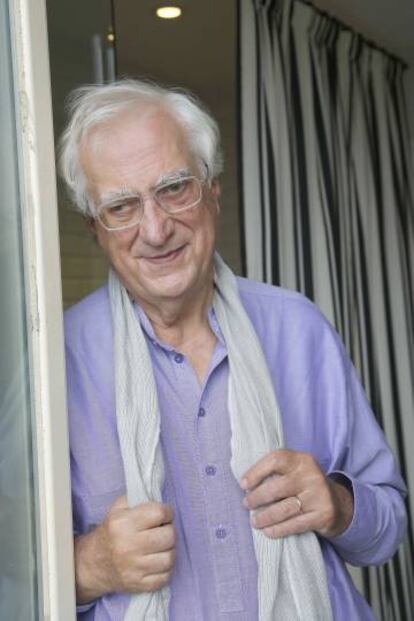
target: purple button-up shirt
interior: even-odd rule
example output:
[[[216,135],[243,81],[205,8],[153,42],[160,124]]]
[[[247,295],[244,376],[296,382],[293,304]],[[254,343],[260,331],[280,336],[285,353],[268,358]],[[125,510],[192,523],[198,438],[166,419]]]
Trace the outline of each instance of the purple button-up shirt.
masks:
[[[373,613],[353,585],[343,561],[359,565],[382,563],[393,554],[404,532],[406,520],[402,497],[404,486],[392,455],[370,409],[355,372],[337,334],[313,304],[299,294],[238,278],[241,299],[261,341],[282,413],[286,447],[314,454],[326,473],[342,472],[352,486],[355,499],[354,519],[348,529],[335,539],[320,539],[335,620],[373,620]],[[178,537],[176,562],[171,583],[170,621],[257,621],[257,567],[248,512],[242,504],[243,494],[230,469],[230,424],[227,406],[228,366],[226,346],[212,308],[209,313],[210,324],[217,337],[217,343],[206,379],[201,386],[187,357],[159,340],[143,310],[137,306],[137,320],[141,322],[150,352],[158,391],[161,421],[161,439],[165,464],[164,500],[173,506]],[[125,493],[125,483],[116,425],[112,332],[108,291],[105,286],[66,312],[67,371],[74,522],[75,534],[85,533],[101,522],[115,499]],[[122,620],[130,599],[127,594],[111,594],[78,609],[78,618],[84,620]]]

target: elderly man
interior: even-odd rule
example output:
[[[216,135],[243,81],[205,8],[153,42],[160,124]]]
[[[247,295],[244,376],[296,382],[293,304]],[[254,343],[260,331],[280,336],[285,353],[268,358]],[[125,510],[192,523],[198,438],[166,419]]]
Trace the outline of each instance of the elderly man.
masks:
[[[344,564],[381,564],[393,554],[405,530],[404,489],[395,461],[371,412],[353,368],[335,331],[310,302],[298,294],[235,277],[214,251],[219,214],[221,160],[217,125],[198,102],[186,94],[135,81],[122,81],[116,84],[83,88],[72,99],[72,118],[62,139],[61,162],[64,178],[111,265],[109,283],[66,312],[67,363],[77,590],[79,619],[172,619],[177,621],[373,619],[372,611],[354,587]]]

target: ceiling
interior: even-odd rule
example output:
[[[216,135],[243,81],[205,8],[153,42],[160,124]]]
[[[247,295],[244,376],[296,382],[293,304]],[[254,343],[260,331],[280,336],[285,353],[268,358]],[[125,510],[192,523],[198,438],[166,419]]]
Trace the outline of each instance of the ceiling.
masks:
[[[237,0],[178,0],[183,8],[183,18],[178,20],[160,20],[155,17],[154,10],[158,0],[47,0],[49,28],[51,37],[51,55],[61,67],[70,64],[85,68],[83,73],[90,73],[90,41],[92,33],[101,32],[105,35],[111,20],[111,3],[114,7],[117,42],[117,52],[121,74],[152,77],[166,83],[183,84],[198,94],[214,109],[216,101],[222,101],[236,91],[237,33]],[[330,13],[369,39],[406,61],[411,68],[406,75],[406,82],[409,98],[409,107],[414,119],[414,0],[310,0],[313,4]],[[90,81],[92,76],[84,76],[78,68],[78,77],[79,82]]]
[[[235,60],[237,26],[236,17],[237,0],[177,0],[183,8],[183,18],[178,20],[160,20],[154,17],[154,9],[159,0],[114,0],[118,40],[118,54],[124,68],[134,68],[137,74],[152,74],[167,82],[170,74],[201,94],[217,87],[231,88],[231,62]],[[414,0],[309,0],[315,5],[333,15],[370,40],[404,60],[410,68],[406,82],[414,117]]]
[[[137,50],[142,51],[142,45],[149,47],[148,52],[154,53],[159,46],[155,41],[156,37],[162,36],[167,53],[163,50],[165,64],[173,63],[176,49],[180,55],[181,48],[186,47],[186,53],[182,60],[186,64],[192,63],[193,53],[200,56],[200,52],[213,54],[217,71],[221,70],[219,43],[226,39],[228,44],[235,31],[236,0],[178,0],[184,10],[183,18],[178,20],[160,20],[155,18],[154,9],[158,0],[113,0],[118,34],[118,45],[122,45],[122,56],[128,63],[133,60],[139,64],[144,55],[137,56]],[[310,0],[313,4],[332,14],[381,46],[386,48],[414,66],[414,0]],[[65,39],[80,40],[88,33],[110,23],[111,0],[86,0],[48,0],[48,19],[53,33]],[[81,9],[83,18],[74,20],[73,13]],[[144,53],[147,62],[151,54]],[[174,54],[171,49],[174,41]]]
[[[330,13],[365,36],[378,45],[388,50],[404,60],[408,65],[409,69],[405,76],[405,82],[408,101],[408,108],[409,118],[414,119],[414,0],[312,0],[313,4]]]
[[[414,0],[310,0],[313,4],[331,13],[379,45],[388,49],[409,63],[414,63]],[[141,29],[148,34],[154,29],[174,32],[180,32],[193,39],[195,45],[206,44],[214,51],[214,45],[218,30],[226,31],[236,4],[235,0],[182,0],[178,3],[184,8],[184,17],[174,24],[154,18],[154,7],[157,3],[156,0],[114,0],[116,17],[123,23],[126,15],[128,16],[128,28],[133,28],[137,38]]]
[[[153,0],[130,1],[132,0],[115,0],[115,18],[117,41],[117,54],[120,72],[141,76],[153,77],[167,83],[183,84],[201,95],[206,91],[228,85],[229,90],[234,88],[237,22],[236,0],[181,0],[177,3],[184,9],[181,19],[165,20],[155,17],[155,6],[160,3]]]
[[[366,36],[366,37],[404,59],[408,63],[414,65],[414,0],[312,0],[313,4],[331,13]]]

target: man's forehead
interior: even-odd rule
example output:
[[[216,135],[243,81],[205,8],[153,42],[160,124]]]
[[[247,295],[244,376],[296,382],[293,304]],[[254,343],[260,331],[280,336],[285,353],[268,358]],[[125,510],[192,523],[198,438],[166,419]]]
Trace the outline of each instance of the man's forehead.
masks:
[[[158,116],[152,111],[143,117],[136,114],[136,110],[130,109],[118,118],[113,118],[90,130],[88,138],[81,147],[81,162],[87,182],[89,194],[96,204],[104,204],[123,196],[142,194],[152,190],[161,185],[182,176],[196,175],[200,174],[198,161],[190,149],[186,135],[177,122],[158,110]]]
[[[101,168],[104,162],[113,163],[116,167],[145,165],[155,158],[161,162],[165,159],[166,165],[161,169],[164,174],[170,172],[172,163],[175,168],[184,165],[193,165],[194,157],[187,134],[176,121],[161,114],[143,118],[135,116],[131,110],[127,115],[111,119],[91,128],[85,135],[80,146],[80,155],[83,168],[87,174],[93,169]]]
[[[159,106],[150,106],[132,106],[121,110],[116,114],[93,125],[86,131],[82,140],[83,144],[98,145],[113,140],[114,135],[120,136],[141,135],[143,139],[156,135],[165,136],[170,135],[183,144],[187,144],[187,135],[183,126],[167,111]]]

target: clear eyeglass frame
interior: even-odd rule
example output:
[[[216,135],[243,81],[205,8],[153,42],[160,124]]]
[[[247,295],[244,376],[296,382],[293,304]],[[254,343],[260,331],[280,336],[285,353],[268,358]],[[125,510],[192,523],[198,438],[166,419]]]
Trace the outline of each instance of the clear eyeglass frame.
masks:
[[[181,177],[157,187],[150,192],[143,194],[129,195],[124,198],[128,200],[134,199],[139,200],[139,207],[137,210],[137,217],[130,222],[117,226],[110,226],[105,222],[102,214],[107,209],[121,203],[119,202],[101,204],[97,208],[97,213],[95,217],[104,229],[110,232],[115,232],[132,228],[140,224],[144,215],[144,207],[146,199],[151,198],[162,211],[168,215],[175,216],[197,206],[201,203],[203,185],[208,184],[208,180],[202,180],[195,176],[190,176]],[[197,188],[197,198],[193,199],[190,203],[178,208],[174,209],[169,205],[167,206],[165,200],[161,198],[161,193],[179,183],[188,181],[196,183]]]

